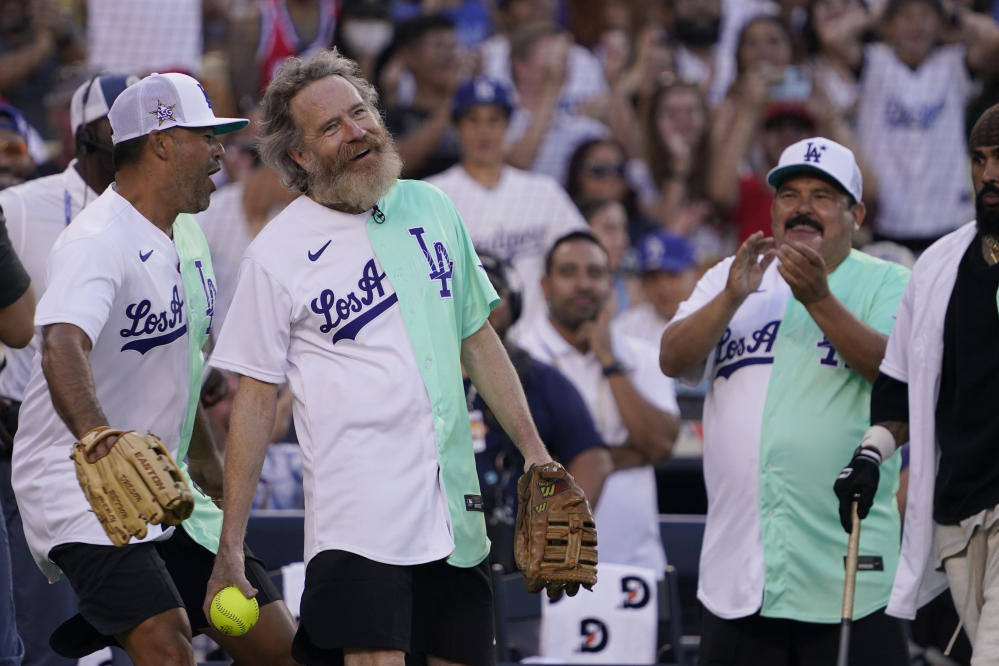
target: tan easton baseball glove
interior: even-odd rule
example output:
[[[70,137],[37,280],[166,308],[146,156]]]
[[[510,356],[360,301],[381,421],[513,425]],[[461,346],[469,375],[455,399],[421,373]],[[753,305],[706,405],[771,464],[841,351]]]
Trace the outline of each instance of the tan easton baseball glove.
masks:
[[[115,546],[124,546],[132,537],[143,538],[147,532],[146,523],[176,525],[189,517],[193,509],[193,499],[190,489],[170,454],[160,440],[153,433],[141,434],[135,431],[122,431],[103,426],[89,432],[73,446],[72,454],[79,483],[94,512]],[[92,463],[86,460],[86,453],[111,436],[118,436],[107,454]]]
[[[589,590],[596,583],[597,537],[593,515],[587,500],[571,474],[559,463],[552,462],[542,465],[533,465],[518,481],[518,513],[515,529],[514,552],[516,565],[524,577],[527,588],[532,594],[546,588],[549,597],[554,600],[560,598],[565,591],[570,597],[576,594],[581,584]]]

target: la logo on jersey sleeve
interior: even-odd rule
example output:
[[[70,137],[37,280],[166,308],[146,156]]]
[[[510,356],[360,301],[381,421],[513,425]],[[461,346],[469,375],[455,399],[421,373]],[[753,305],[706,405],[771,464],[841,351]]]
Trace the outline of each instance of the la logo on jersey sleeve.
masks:
[[[407,230],[415,237],[429,266],[429,272],[428,276],[431,281],[440,280],[441,284],[440,293],[441,298],[451,298],[451,292],[448,283],[453,274],[453,262],[450,258],[446,247],[442,241],[433,241],[433,255],[423,237],[425,233],[424,227],[414,227]]]

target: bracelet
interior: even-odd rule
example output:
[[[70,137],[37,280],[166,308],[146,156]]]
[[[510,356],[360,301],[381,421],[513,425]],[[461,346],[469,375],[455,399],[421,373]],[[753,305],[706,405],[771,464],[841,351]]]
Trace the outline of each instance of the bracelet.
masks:
[[[602,375],[605,377],[610,377],[614,375],[623,374],[627,373],[627,368],[621,363],[615,360],[611,363],[602,367]]]
[[[894,452],[897,447],[894,436],[888,429],[880,425],[873,425],[865,433],[860,444],[860,448],[865,448],[872,449],[878,453],[882,461],[890,457]]]

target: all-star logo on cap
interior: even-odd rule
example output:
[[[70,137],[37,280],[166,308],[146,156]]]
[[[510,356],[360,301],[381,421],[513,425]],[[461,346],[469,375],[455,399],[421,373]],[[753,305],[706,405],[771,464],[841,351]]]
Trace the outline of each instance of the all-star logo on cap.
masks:
[[[177,104],[166,106],[161,100],[157,99],[157,105],[155,110],[148,112],[152,115],[156,116],[160,127],[165,121],[171,120],[176,121],[173,110]]]

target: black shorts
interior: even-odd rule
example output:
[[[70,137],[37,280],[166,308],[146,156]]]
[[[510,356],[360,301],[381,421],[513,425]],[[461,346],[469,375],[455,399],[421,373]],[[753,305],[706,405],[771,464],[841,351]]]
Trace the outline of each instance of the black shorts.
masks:
[[[77,543],[62,544],[52,549],[49,556],[65,573],[78,597],[80,614],[99,633],[105,636],[114,636],[130,630],[146,619],[171,608],[184,607],[195,635],[209,626],[202,610],[208,580],[214,565],[214,554],[193,540],[180,526],[169,539],[119,547]],[[246,578],[258,589],[257,601],[262,606],[280,599],[280,594],[268,576],[262,563],[244,546]]]
[[[781,666],[795,664],[807,664],[811,666],[835,666],[840,638],[840,623],[812,623],[755,615],[729,620],[718,617],[702,606],[701,637],[698,660],[699,666]],[[887,615],[882,609],[852,622],[848,664],[855,666],[907,666],[910,662],[906,638],[900,621]]]
[[[306,570],[305,589],[301,602],[301,618],[291,651],[296,660],[307,665],[343,664],[343,648],[365,648],[403,651],[416,658],[431,655],[463,664],[488,665],[494,663],[494,638],[492,590],[487,561],[470,568],[453,567],[443,560],[419,565],[401,566],[379,563],[345,551],[322,551],[310,561]]]

